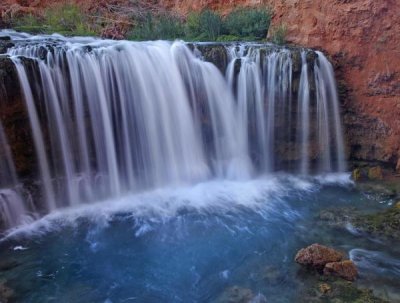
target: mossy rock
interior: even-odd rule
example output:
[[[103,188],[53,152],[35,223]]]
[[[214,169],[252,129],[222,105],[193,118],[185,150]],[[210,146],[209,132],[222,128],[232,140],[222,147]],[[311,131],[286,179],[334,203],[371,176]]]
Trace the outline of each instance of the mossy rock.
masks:
[[[358,288],[355,284],[351,282],[333,278],[329,277],[330,278],[323,278],[318,281],[315,281],[314,285],[305,291],[301,296],[301,299],[297,302],[306,303],[316,303],[318,302],[335,303],[388,303],[389,302],[375,296],[371,290]]]
[[[368,169],[368,179],[371,180],[383,180],[383,172],[381,167],[380,166],[376,166]]]
[[[363,215],[354,217],[352,220],[352,224],[358,229],[370,234],[375,237],[400,240],[400,207],[395,206],[385,211],[374,214]]]

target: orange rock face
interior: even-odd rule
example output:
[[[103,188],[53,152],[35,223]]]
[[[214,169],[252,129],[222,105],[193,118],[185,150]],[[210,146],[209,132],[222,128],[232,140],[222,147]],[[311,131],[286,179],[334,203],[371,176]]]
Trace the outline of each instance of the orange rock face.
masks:
[[[256,5],[270,6],[274,10],[273,25],[285,24],[288,30],[287,35],[288,42],[308,47],[321,49],[331,56],[334,63],[342,94],[346,135],[349,148],[348,152],[352,159],[377,160],[390,163],[394,168],[400,161],[400,21],[399,23],[400,7],[397,0],[378,1],[374,0],[239,0],[189,0],[185,1],[169,0],[161,0],[157,1],[143,0],[143,2],[151,2],[183,14],[206,7],[225,12],[241,5],[249,6]],[[14,5],[15,15],[20,11],[31,11],[32,9],[46,7],[66,0],[2,0],[0,4],[0,12],[4,12]],[[86,10],[97,10],[110,4],[127,6],[131,0],[69,0],[81,5]]]

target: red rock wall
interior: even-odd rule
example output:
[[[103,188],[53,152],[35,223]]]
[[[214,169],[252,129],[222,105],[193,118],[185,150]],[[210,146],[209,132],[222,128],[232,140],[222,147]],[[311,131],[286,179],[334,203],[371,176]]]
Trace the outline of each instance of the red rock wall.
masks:
[[[287,38],[289,42],[308,47],[318,48],[330,55],[335,65],[336,73],[340,84],[344,105],[346,130],[349,152],[354,159],[377,160],[400,166],[400,12],[399,0],[238,0],[189,0],[185,1],[171,0],[143,0],[161,5],[183,14],[206,7],[224,12],[240,5],[267,5],[274,9],[273,25],[286,24],[288,29]],[[104,6],[108,3],[128,5],[130,0],[91,0],[87,1],[79,0],[41,0],[29,1],[3,0],[0,10],[9,9],[11,3],[17,2],[24,7],[40,7],[73,1],[80,4],[86,9],[95,9]]]

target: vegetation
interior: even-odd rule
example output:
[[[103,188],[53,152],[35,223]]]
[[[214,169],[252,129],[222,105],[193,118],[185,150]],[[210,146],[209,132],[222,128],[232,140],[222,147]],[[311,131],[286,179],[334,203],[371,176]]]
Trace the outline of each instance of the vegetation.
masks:
[[[42,16],[38,16],[30,14],[15,20],[13,25],[16,30],[35,33],[45,33],[49,34],[54,33],[59,33],[65,35],[70,35],[91,36],[99,33],[99,27],[94,24],[93,20],[91,20],[75,5],[65,4],[67,5],[58,6],[46,9]]]
[[[227,32],[231,35],[237,36],[241,38],[253,40],[259,40],[264,39],[267,35],[271,20],[271,13],[268,9],[254,8],[242,9],[244,8],[238,8],[233,11],[226,17],[225,22],[225,27]]]
[[[237,8],[227,15],[223,17],[218,13],[207,9],[200,12],[192,12],[185,19],[181,16],[163,11],[153,9],[141,11],[133,10],[125,12],[124,18],[128,18],[128,29],[126,37],[132,40],[182,39],[189,41],[247,41],[262,40],[266,38],[270,24],[272,13],[270,9],[264,8]],[[16,30],[34,33],[59,33],[65,35],[79,35],[83,36],[100,35],[103,28],[108,26],[107,22],[115,22],[106,18],[99,19],[95,17],[85,15],[77,5],[67,4],[46,9],[41,16],[27,15],[14,20],[12,25]],[[274,33],[274,42],[279,43],[284,42],[285,27],[278,27]]]
[[[149,15],[145,18],[136,20],[136,25],[128,36],[130,39],[139,40],[170,39],[182,39],[192,41],[228,41],[251,40],[263,40],[267,35],[271,19],[271,10],[255,8],[241,8],[233,11],[224,18],[217,13],[210,10],[204,10],[200,12],[194,12],[187,15],[186,22],[173,15],[165,14],[157,17],[153,15]]]
[[[273,29],[271,36],[271,39],[273,43],[281,45],[286,43],[286,40],[287,28],[285,24],[281,24],[279,25]]]
[[[163,14],[159,16],[154,16],[148,12],[145,17],[138,21],[135,27],[128,34],[128,38],[132,40],[146,40],[169,39],[175,39],[178,37],[184,37],[184,28],[183,21],[178,17],[173,15]]]

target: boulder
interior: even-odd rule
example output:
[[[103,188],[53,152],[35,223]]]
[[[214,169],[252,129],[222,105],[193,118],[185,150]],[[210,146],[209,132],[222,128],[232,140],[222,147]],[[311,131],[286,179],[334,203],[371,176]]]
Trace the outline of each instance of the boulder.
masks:
[[[298,263],[318,270],[322,270],[327,263],[336,262],[340,262],[343,258],[343,254],[340,252],[328,247],[318,244],[312,244],[311,246],[302,249],[297,253],[294,260]]]
[[[354,263],[350,260],[345,260],[347,261],[337,262],[327,263],[324,268],[324,275],[330,275],[337,276],[349,281],[353,281],[357,278],[358,273],[357,269]]]
[[[368,179],[371,180],[383,180],[383,172],[381,167],[380,166],[376,166],[368,169]]]

